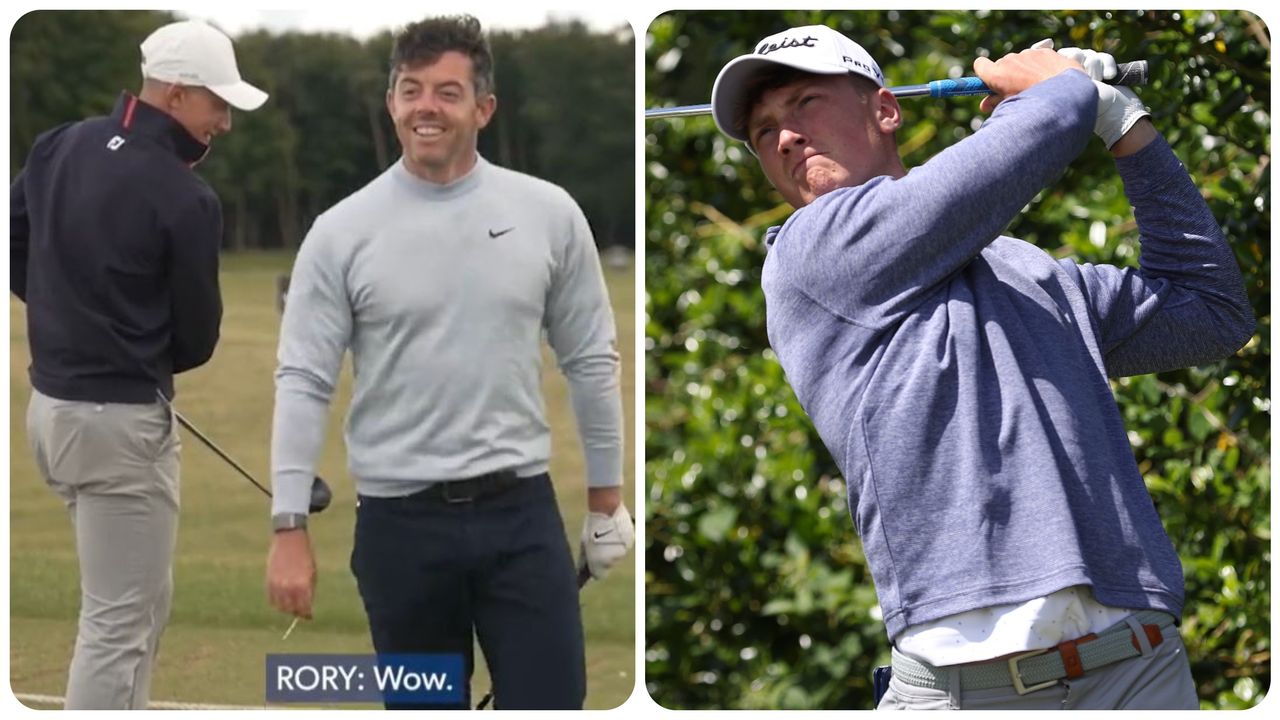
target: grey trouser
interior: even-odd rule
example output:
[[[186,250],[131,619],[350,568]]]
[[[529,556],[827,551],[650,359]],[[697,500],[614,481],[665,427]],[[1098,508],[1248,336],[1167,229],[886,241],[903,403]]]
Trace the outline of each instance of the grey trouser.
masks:
[[[33,391],[27,418],[27,430],[37,466],[49,486],[64,500],[73,523],[80,569],[81,603],[77,640],[68,678],[65,709],[146,709],[152,670],[160,637],[169,614],[172,591],[171,565],[175,547],[179,501],[179,442],[169,406],[158,403],[143,405],[63,401]]]
[[[1175,624],[1162,629],[1163,642],[1153,648],[1145,638],[1140,639],[1144,654],[1094,669],[1075,679],[1064,679],[1050,687],[1019,696],[1012,687],[954,692],[910,685],[894,675],[877,710],[926,710],[930,709],[1029,710],[1073,709],[1096,710],[1127,709],[1199,709],[1198,699],[1185,649]]]

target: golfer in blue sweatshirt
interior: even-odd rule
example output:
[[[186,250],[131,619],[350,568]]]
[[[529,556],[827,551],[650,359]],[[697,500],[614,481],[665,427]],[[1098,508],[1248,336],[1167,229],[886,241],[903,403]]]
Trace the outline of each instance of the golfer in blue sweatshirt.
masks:
[[[1229,355],[1250,339],[1255,323],[1232,252],[1194,184],[1131,91],[1099,83],[1116,71],[1111,56],[1072,48],[1055,52],[1046,44],[996,60],[978,58],[973,70],[994,91],[981,105],[991,116],[976,133],[908,172],[900,161],[894,134],[904,120],[877,64],[858,44],[822,25],[778,32],[723,68],[713,90],[713,114],[722,132],[747,143],[776,189],[798,210],[780,227],[769,229],[763,278],[768,336],[794,390],[847,480],[849,507],[872,573],[893,651],[893,677],[880,708],[1197,708],[1197,698],[1177,626],[1184,600],[1182,569],[1136,464],[1107,379],[1207,363]],[[1003,228],[1082,151],[1096,133],[1113,154],[1140,231],[1141,259],[1136,269],[1056,260],[1031,244],[1000,234]]]

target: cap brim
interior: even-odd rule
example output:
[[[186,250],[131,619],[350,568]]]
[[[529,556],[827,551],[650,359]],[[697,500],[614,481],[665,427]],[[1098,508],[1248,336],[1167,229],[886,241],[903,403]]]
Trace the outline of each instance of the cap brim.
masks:
[[[712,114],[716,124],[723,133],[734,139],[750,144],[744,132],[739,132],[738,127],[746,124],[741,122],[746,111],[746,91],[751,78],[763,69],[771,66],[784,65],[815,74],[831,75],[846,74],[850,72],[847,68],[823,63],[810,63],[791,61],[784,58],[753,55],[745,55],[734,59],[724,66],[715,80],[712,93]]]
[[[260,107],[268,98],[268,94],[244,81],[227,85],[207,86],[207,89],[220,97],[234,107],[244,111],[253,111]]]

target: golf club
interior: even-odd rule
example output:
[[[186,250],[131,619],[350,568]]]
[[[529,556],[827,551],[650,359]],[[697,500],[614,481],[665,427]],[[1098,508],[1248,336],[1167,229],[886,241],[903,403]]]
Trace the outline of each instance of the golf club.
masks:
[[[900,86],[888,88],[895,97],[904,98],[922,97],[941,98],[989,94],[989,90],[982,80],[976,77],[964,77],[957,79],[934,80],[924,84]],[[1148,81],[1148,63],[1145,59],[1118,64],[1116,77],[1103,81],[1111,85],[1134,86],[1145,85]],[[650,108],[645,111],[644,116],[646,120],[711,114],[712,108],[711,104],[700,104],[663,108]]]
[[[577,578],[579,591],[590,580],[591,576],[589,568],[584,564],[579,568]],[[491,688],[476,706],[476,710],[484,710],[493,699],[493,690]]]
[[[164,401],[171,408],[178,423],[197,438],[207,447],[230,465],[265,495],[271,498],[272,492],[259,482],[246,470],[198,429],[161,396]],[[332,493],[326,482],[317,475],[312,484],[309,513],[319,513],[326,509],[332,500]]]

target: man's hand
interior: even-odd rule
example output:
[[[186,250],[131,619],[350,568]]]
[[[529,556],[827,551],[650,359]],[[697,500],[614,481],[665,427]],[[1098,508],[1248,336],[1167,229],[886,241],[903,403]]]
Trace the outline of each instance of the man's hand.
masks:
[[[632,519],[624,503],[619,503],[613,513],[608,515],[597,512],[588,512],[583,526],[580,550],[580,566],[585,565],[593,577],[597,579],[603,578],[611,567],[624,557],[634,544],[634,528]]]
[[[1056,50],[1059,54],[1080,63],[1085,72],[1095,81],[1104,81],[1115,77],[1118,71],[1117,64],[1112,55],[1091,50],[1072,47],[1067,47]],[[1050,37],[1033,44],[1032,49],[1053,49],[1054,43]]]
[[[1149,112],[1131,89],[1121,86],[1109,85],[1102,81],[1116,77],[1117,65],[1114,57],[1109,54],[1081,48],[1068,47],[1057,50],[1060,55],[1080,63],[1084,70],[1094,81],[1098,91],[1099,101],[1094,131],[1115,154],[1117,143],[1132,130],[1141,118],[1149,116]],[[1046,39],[1036,44],[1033,48],[1052,47],[1052,40]],[[1137,138],[1130,140],[1122,150],[1129,145],[1138,144]],[[1148,135],[1147,131],[1155,128],[1144,128],[1143,137]],[[1138,147],[1146,145],[1143,141]]]
[[[314,559],[306,529],[294,529],[277,532],[273,535],[267,562],[267,593],[271,605],[280,611],[310,620],[312,616],[312,605],[317,577]]]
[[[993,93],[983,99],[980,107],[983,112],[991,113],[1000,102],[1040,82],[1069,69],[1085,70],[1076,60],[1072,60],[1038,44],[1032,48],[1016,53],[1008,54],[996,61],[983,57],[976,58],[973,65],[976,74]]]

